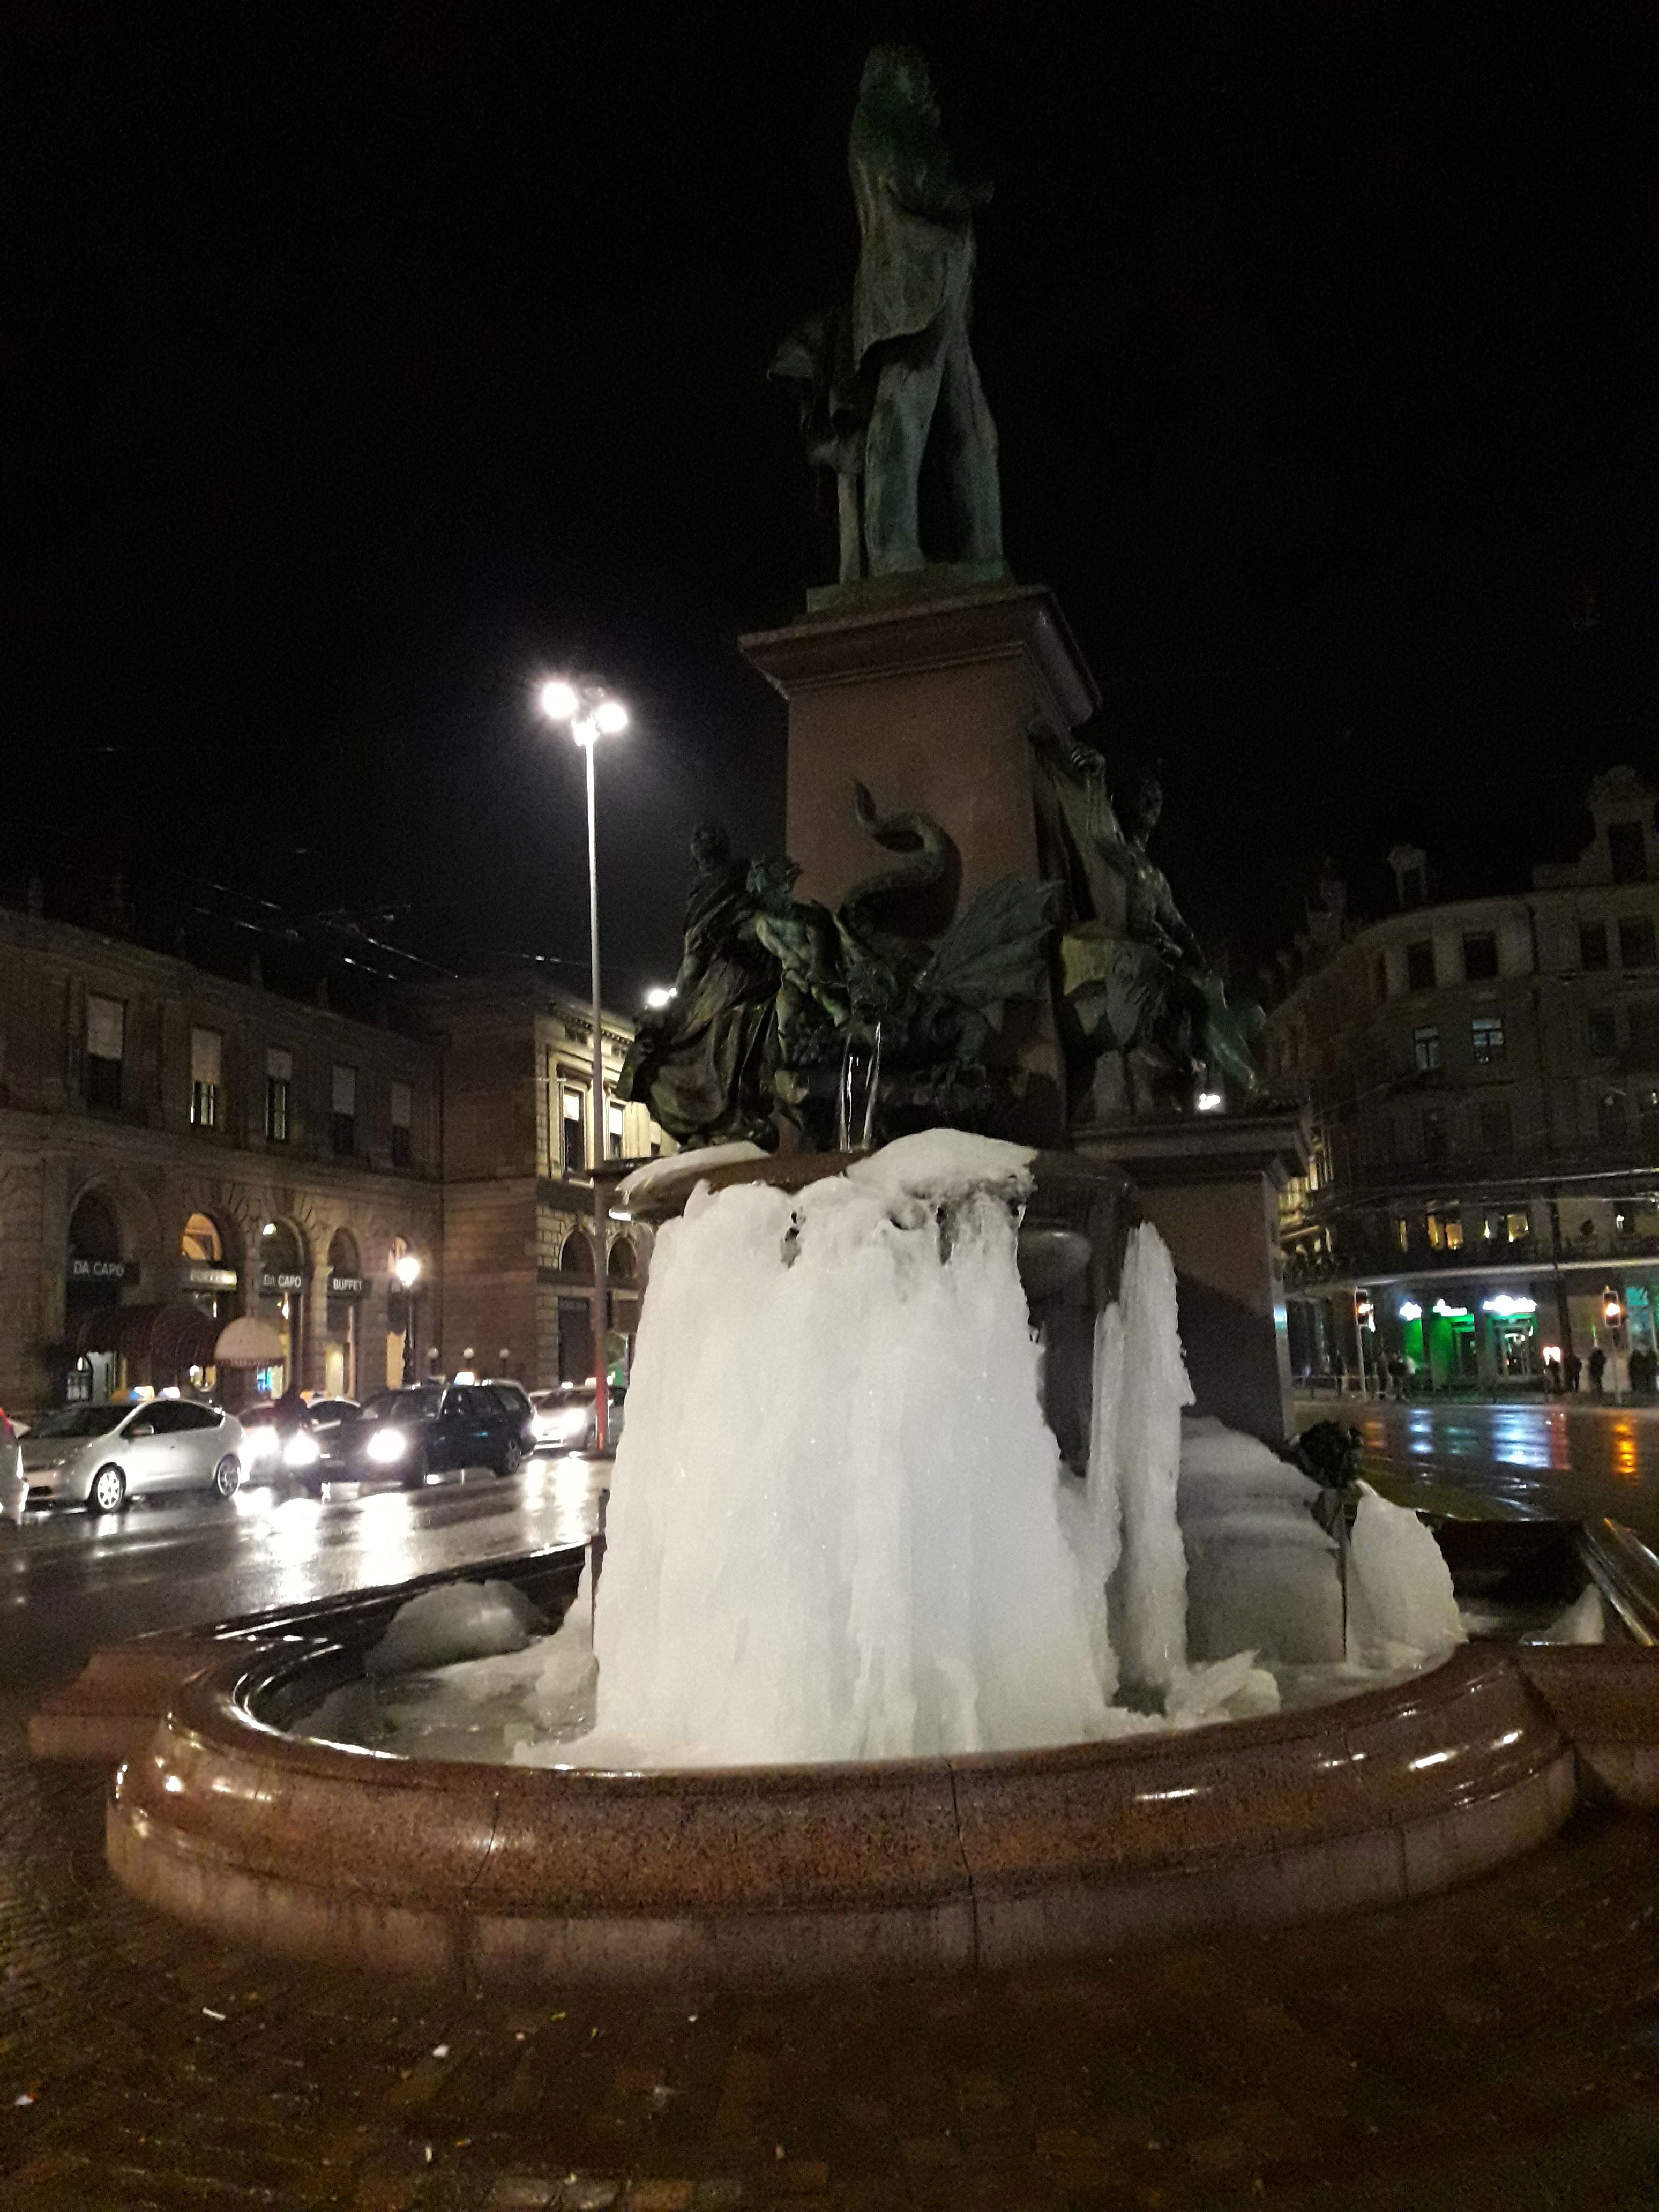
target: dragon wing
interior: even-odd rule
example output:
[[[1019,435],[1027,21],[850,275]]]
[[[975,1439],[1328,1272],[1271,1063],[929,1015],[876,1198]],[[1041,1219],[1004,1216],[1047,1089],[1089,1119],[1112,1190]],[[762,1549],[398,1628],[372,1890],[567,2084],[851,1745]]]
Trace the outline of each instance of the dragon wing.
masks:
[[[1040,984],[1055,885],[1007,876],[980,892],[953,923],[934,951],[920,981],[970,1006],[985,1010],[1008,1000],[1034,996]]]

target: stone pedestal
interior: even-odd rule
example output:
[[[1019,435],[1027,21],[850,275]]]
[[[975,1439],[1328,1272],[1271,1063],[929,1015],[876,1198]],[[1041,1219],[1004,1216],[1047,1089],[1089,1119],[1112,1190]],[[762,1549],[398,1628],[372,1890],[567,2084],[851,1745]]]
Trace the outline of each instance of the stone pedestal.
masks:
[[[1077,1129],[1073,1139],[1081,1152],[1121,1166],[1135,1185],[1142,1208],[1170,1249],[1178,1277],[1182,1339],[1199,1412],[1273,1444],[1291,1432],[1290,1374],[1276,1200],[1289,1177],[1305,1171],[1309,1158],[1307,1126],[1298,1109],[1280,1110]]]
[[[922,811],[943,827],[953,848],[945,880],[916,897],[905,925],[937,933],[981,890],[1009,874],[1038,881],[1042,873],[1030,731],[1037,720],[1057,731],[1075,727],[1096,709],[1098,690],[1047,588],[998,583],[965,588],[923,572],[916,578],[837,588],[831,605],[786,629],[751,635],[740,641],[745,656],[788,705],[787,850],[803,869],[799,895],[834,907],[854,886],[895,861],[862,830],[854,813],[854,782],[867,787],[879,816]],[[1009,1007],[1006,1057],[1030,1077],[1030,1139],[1055,1143],[1064,1127],[1064,1069],[1051,1006]]]

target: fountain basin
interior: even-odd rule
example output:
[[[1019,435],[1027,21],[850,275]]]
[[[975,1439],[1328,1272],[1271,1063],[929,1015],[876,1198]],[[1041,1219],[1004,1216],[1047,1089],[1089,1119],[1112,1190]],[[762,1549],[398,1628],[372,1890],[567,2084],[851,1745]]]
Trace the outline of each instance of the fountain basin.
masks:
[[[118,1771],[106,1821],[108,1863],[131,1892],[228,1941],[363,1967],[504,1985],[562,1979],[763,1986],[854,1973],[1015,1965],[1400,1901],[1474,1875],[1536,1844],[1564,1821],[1578,1796],[1574,1750],[1514,1652],[1472,1647],[1410,1681],[1305,1711],[1173,1734],[1030,1752],[881,1764],[611,1773],[408,1759],[288,1735],[282,1725],[359,1665],[354,1650],[331,1646],[224,1649],[178,1688],[150,1742]],[[1655,1675],[1644,1666],[1636,1702],[1653,1712]]]

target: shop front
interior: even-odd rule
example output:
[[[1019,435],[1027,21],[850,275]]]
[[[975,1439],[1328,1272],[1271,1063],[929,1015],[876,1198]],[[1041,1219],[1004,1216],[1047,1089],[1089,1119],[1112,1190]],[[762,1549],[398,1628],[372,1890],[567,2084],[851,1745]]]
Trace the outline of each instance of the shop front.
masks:
[[[127,1387],[129,1380],[116,1329],[108,1326],[91,1329],[87,1317],[121,1307],[141,1281],[141,1262],[124,1251],[118,1219],[112,1206],[97,1192],[87,1192],[78,1201],[70,1216],[66,1255],[64,1293],[65,1331],[70,1356],[64,1364],[64,1391],[69,1401],[109,1400]]]
[[[360,1397],[360,1310],[368,1291],[367,1279],[360,1272],[355,1243],[341,1231],[331,1242],[325,1288],[325,1322],[323,1348],[323,1394],[328,1397]]]
[[[301,1379],[307,1273],[298,1237],[287,1224],[268,1220],[262,1230],[256,1284],[258,1313],[274,1326],[280,1346],[280,1358],[255,1371],[255,1388],[261,1396],[277,1397]]]

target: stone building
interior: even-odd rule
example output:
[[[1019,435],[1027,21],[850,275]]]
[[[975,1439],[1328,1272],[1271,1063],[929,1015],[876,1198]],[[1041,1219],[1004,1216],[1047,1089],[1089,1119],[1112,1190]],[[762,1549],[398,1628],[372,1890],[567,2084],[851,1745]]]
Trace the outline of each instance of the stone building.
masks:
[[[443,1074],[442,1292],[440,1356],[446,1370],[465,1366],[532,1375],[544,1384],[592,1373],[593,1196],[592,1162],[636,1161],[674,1149],[642,1105],[617,1102],[611,1091],[633,1034],[632,1024],[607,1014],[603,1024],[605,1098],[592,1098],[591,1006],[543,984],[527,981],[517,985],[465,981],[424,990],[417,1002],[418,1021],[440,1049]],[[605,1261],[612,1334],[632,1338],[648,1261],[650,1232],[640,1225],[608,1223]]]
[[[1267,1021],[1266,1056],[1274,1088],[1305,1096],[1315,1109],[1316,1136],[1310,1175],[1285,1191],[1281,1210],[1293,1366],[1317,1375],[1401,1355],[1437,1386],[1540,1383],[1549,1355],[1653,1347],[1659,1286],[1659,848],[1653,788],[1626,769],[1598,778],[1588,795],[1594,836],[1577,861],[1534,867],[1531,890],[1444,903],[1430,903],[1426,856],[1406,847],[1391,854],[1398,909],[1384,920],[1357,926],[1345,915],[1340,885],[1327,885]]]
[[[422,1372],[472,1364],[537,1385],[591,1371],[591,1146],[640,1158],[665,1144],[643,1109],[590,1102],[586,1014],[555,995],[486,984],[455,985],[398,1005],[398,1027],[352,1018],[86,928],[0,908],[0,1404],[23,1408],[128,1388],[199,1382],[228,1398],[287,1384],[357,1396],[402,1379],[406,1326]],[[270,1322],[277,1351],[262,1372],[216,1372],[213,1352],[224,1326],[246,1313]],[[632,1333],[647,1255],[643,1231],[614,1234],[607,1256],[619,1328]],[[422,1262],[411,1309],[392,1271],[405,1252]],[[632,1031],[606,1021],[606,1060],[614,1078]]]

